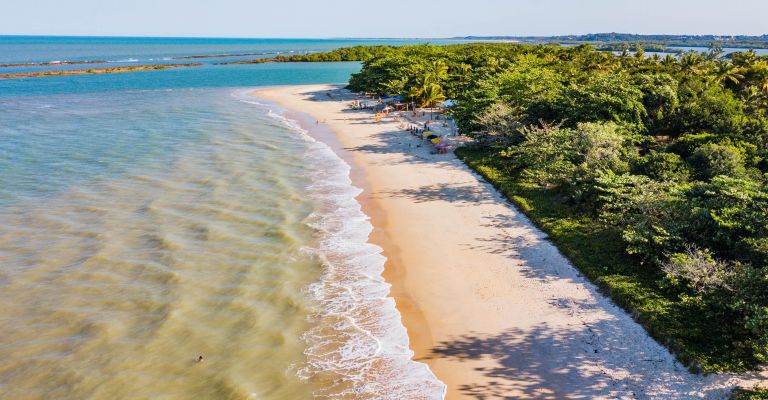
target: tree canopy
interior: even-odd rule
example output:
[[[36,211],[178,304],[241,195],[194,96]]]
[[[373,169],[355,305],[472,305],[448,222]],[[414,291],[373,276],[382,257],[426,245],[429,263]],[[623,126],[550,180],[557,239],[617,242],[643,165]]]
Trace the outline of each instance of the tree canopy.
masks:
[[[588,45],[574,47],[480,43],[448,46],[411,46],[382,49],[363,61],[362,71],[350,78],[350,89],[386,95],[402,94],[422,105],[433,105],[437,99],[450,98],[458,101],[451,111],[463,133],[475,137],[507,178],[540,188],[562,200],[571,213],[618,232],[627,256],[636,260],[638,273],[657,277],[647,287],[682,303],[695,305],[702,318],[722,320],[721,334],[726,338],[728,351],[740,355],[743,365],[768,360],[768,100],[768,60],[746,51],[722,58],[716,48],[705,54],[691,52],[663,58],[625,51],[620,55],[598,51]],[[719,362],[712,355],[708,369],[739,368]],[[709,340],[695,335],[678,335],[688,341]]]
[[[768,60],[749,50],[724,57],[716,46],[710,52],[648,57],[640,48],[632,55],[627,47],[621,54],[599,51],[589,45],[570,47],[500,43],[476,43],[458,45],[357,48],[314,59],[338,58],[339,54],[359,57],[363,68],[349,81],[349,89],[385,95],[402,95],[422,106],[432,106],[448,97],[458,103],[450,110],[462,133],[476,138],[483,152],[483,168],[493,166],[490,178],[520,191],[538,190],[537,198],[560,204],[542,224],[549,227],[554,219],[588,221],[584,227],[595,232],[615,232],[623,253],[613,258],[624,260],[621,269],[610,265],[589,269],[591,276],[606,285],[620,303],[634,308],[651,331],[669,341],[679,354],[708,370],[739,370],[768,360],[768,94]],[[581,267],[591,266],[605,254],[583,251],[594,244],[581,241],[569,250]],[[618,284],[623,278],[644,282],[641,290],[633,292]]]

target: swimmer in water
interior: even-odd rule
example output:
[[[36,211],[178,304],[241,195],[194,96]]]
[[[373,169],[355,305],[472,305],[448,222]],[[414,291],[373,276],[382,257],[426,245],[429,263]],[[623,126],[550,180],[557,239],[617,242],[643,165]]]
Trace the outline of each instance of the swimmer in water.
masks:
[[[199,357],[198,355],[196,362],[199,363],[203,362],[204,359],[202,355],[200,355]]]

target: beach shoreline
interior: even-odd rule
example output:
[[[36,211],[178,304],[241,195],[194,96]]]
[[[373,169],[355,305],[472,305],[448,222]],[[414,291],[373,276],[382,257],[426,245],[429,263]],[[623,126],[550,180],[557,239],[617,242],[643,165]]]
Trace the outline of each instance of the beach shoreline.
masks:
[[[386,282],[392,285],[390,294],[395,299],[404,324],[407,328],[408,333],[415,360],[429,355],[427,351],[433,342],[429,330],[429,326],[404,287],[405,270],[397,244],[392,239],[388,229],[389,225],[386,211],[377,201],[373,193],[371,182],[365,170],[351,152],[347,150],[337,134],[324,122],[308,113],[297,110],[278,98],[272,97],[273,91],[286,88],[277,86],[267,89],[261,89],[253,93],[254,96],[278,106],[286,118],[296,121],[309,135],[329,146],[334,153],[351,166],[350,177],[352,184],[363,190],[355,199],[360,203],[363,213],[369,217],[373,229],[369,238],[369,242],[382,248],[382,255],[386,258],[385,269],[382,275]]]
[[[598,292],[521,213],[453,155],[434,155],[430,146],[398,128],[394,122],[375,123],[367,112],[349,110],[342,90],[333,84],[263,88],[253,93],[256,97],[274,103],[286,110],[286,116],[296,120],[317,139],[325,142],[352,167],[352,181],[364,191],[358,198],[375,229],[368,240],[382,248],[387,259],[384,275],[408,333],[415,360],[426,363],[435,375],[448,386],[447,399],[466,398],[723,398],[737,385],[746,386],[763,378],[728,375],[693,376],[626,314]]]

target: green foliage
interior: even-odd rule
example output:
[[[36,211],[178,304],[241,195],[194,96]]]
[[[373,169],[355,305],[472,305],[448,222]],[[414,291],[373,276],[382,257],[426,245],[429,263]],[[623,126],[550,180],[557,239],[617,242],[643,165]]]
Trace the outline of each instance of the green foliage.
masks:
[[[392,46],[356,46],[354,47],[340,48],[331,51],[288,56],[279,56],[268,60],[279,62],[328,62],[351,61],[366,61],[374,57],[395,52],[397,48]]]
[[[672,122],[676,116],[680,103],[678,96],[679,85],[677,80],[669,74],[662,73],[660,74],[647,75],[643,74],[635,78],[637,86],[643,92],[642,102],[647,112],[646,117],[644,122],[649,133],[656,134],[672,131],[673,127]]]
[[[764,269],[756,268],[747,266],[735,274],[731,284],[734,289],[722,295],[722,302],[728,304],[731,312],[737,316],[734,320],[736,327],[743,330],[740,336],[746,340],[737,344],[750,353],[761,362],[768,362],[768,338],[765,334],[768,330],[768,272]]]
[[[699,178],[708,180],[721,175],[735,177],[742,177],[745,173],[744,161],[738,149],[731,145],[725,145],[713,143],[709,143],[699,147],[694,151],[689,160],[690,164],[696,171]]]
[[[714,143],[721,141],[723,137],[723,135],[708,133],[690,133],[681,136],[672,143],[669,150],[670,150],[684,158],[690,157],[696,149],[705,144]]]
[[[693,185],[685,192],[688,233],[690,241],[701,244],[716,250],[732,259],[737,259],[747,262],[756,260],[744,259],[742,249],[751,249],[755,257],[765,250],[765,239],[768,235],[768,189],[765,184],[742,179],[737,179],[719,175],[707,183],[699,182]],[[765,263],[756,263],[755,266],[764,267]]]
[[[719,133],[738,133],[743,132],[743,126],[745,122],[744,106],[743,102],[739,101],[733,93],[719,85],[711,84],[704,80],[693,78],[683,82],[680,87],[680,107],[678,119],[679,126],[678,130],[683,132],[712,131]]]
[[[647,176],[654,180],[683,183],[689,180],[691,173],[688,166],[681,156],[674,153],[654,151],[636,160],[634,169],[636,173]]]
[[[755,388],[751,390],[749,389],[738,389],[734,391],[731,397],[732,400],[764,400],[768,399],[768,389]]]
[[[422,91],[421,98],[421,107],[434,107],[444,101],[446,98],[440,85],[436,83],[429,83],[424,86]]]
[[[556,107],[560,111],[558,117],[572,121],[585,121],[589,122],[610,121],[637,129],[642,128],[642,122],[647,113],[642,102],[643,94],[630,80],[627,76],[610,74],[595,76],[583,83],[570,86]]]
[[[520,121],[521,119],[520,114],[513,111],[511,107],[503,102],[497,102],[478,113],[475,123],[480,130],[473,135],[478,141],[489,145],[506,146],[518,144],[524,139],[520,131],[524,126]]]
[[[625,174],[624,175],[606,174],[597,179],[596,187],[600,194],[600,218],[603,222],[622,230],[622,237],[627,245],[626,251],[630,254],[638,255],[649,265],[659,265],[666,255],[680,250],[684,244],[684,233],[687,228],[680,205],[683,200],[673,183],[656,181],[646,176]]]
[[[582,202],[591,194],[592,183],[602,174],[608,171],[622,173],[628,171],[629,165],[626,160],[634,150],[628,143],[628,139],[617,125],[612,123],[580,123],[574,128],[566,128],[546,126],[542,127],[528,127],[519,130],[521,138],[519,144],[507,148],[501,155],[510,159],[512,168],[519,171],[522,178],[547,188],[558,188],[564,190],[575,200]]]
[[[551,236],[560,249],[585,273],[621,305],[635,313],[653,336],[663,339],[681,357],[708,371],[748,369],[766,358],[768,338],[768,138],[768,62],[751,52],[733,54],[730,61],[719,58],[717,45],[707,54],[690,52],[661,59],[625,52],[621,57],[586,46],[569,47],[496,43],[478,43],[448,46],[412,46],[359,49],[326,57],[359,57],[364,67],[350,79],[349,89],[385,95],[403,94],[416,104],[430,107],[448,97],[459,103],[450,110],[462,133],[472,136],[485,147],[457,150],[467,163],[496,185]]]

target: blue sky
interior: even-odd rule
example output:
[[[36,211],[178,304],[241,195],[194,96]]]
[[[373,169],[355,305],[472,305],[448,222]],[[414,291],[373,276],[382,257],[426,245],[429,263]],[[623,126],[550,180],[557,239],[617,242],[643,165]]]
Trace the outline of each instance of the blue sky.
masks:
[[[158,36],[234,37],[443,37],[471,35],[547,35],[610,32],[689,34],[768,34],[768,0],[444,0],[440,1],[304,0],[38,0],[5,0],[0,15],[0,34]]]

